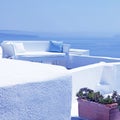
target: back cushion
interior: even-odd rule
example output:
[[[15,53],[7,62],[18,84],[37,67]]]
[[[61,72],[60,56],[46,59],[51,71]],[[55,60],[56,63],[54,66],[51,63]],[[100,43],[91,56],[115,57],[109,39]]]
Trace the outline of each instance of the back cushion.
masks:
[[[49,41],[23,41],[24,46],[26,51],[33,51],[31,52],[36,51],[48,51],[49,47]]]
[[[23,43],[13,43],[13,44],[15,51],[15,52],[20,53],[22,53],[26,51],[24,47]]]
[[[63,52],[63,42],[61,41],[50,41],[49,52]]]

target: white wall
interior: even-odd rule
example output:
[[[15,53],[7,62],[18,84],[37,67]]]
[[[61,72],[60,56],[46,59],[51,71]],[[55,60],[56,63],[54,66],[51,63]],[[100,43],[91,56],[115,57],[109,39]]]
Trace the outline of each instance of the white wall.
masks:
[[[112,82],[111,83],[113,87],[113,90],[118,90],[116,91],[120,93],[120,63],[113,63],[114,69],[113,73],[112,73],[114,76],[114,81]]]
[[[56,120],[54,119],[61,120],[70,120],[71,115],[70,112],[71,108],[71,104],[72,88],[71,89],[72,83],[71,77],[72,76],[68,75],[68,71],[63,67],[44,64],[38,63],[30,62],[8,59],[1,59],[0,62],[0,114],[0,120]]]
[[[120,62],[115,62],[117,63],[107,63],[104,65],[102,74],[100,82],[97,86],[96,89],[99,90],[104,94],[112,92],[115,90],[116,91],[119,93],[120,93]]]
[[[87,87],[94,90],[99,91],[104,94],[106,94],[110,93],[114,90],[120,93],[120,62],[112,63],[108,63],[103,62],[95,64],[94,64],[82,67],[80,67],[73,69],[69,70],[69,71],[72,76],[72,108],[71,112],[72,116],[78,116],[78,109],[77,105],[76,94],[79,90],[80,88]]]
[[[74,101],[76,97],[76,93],[78,92],[80,88],[87,87],[94,90],[99,90],[104,94],[112,92],[113,90],[117,90],[120,94],[120,62],[109,63],[101,62],[99,63],[90,65],[76,68],[74,69],[69,70],[69,71],[72,76],[72,100]]]
[[[69,62],[68,66],[69,64],[68,68],[74,68],[87,65],[98,63],[102,61],[103,62],[109,62],[107,63],[114,62],[120,62],[120,58],[113,58],[109,57],[95,56],[87,56],[83,55],[85,56],[77,55],[70,55],[69,58]]]
[[[74,116],[78,116],[78,106],[77,106],[78,104],[76,99],[77,97],[76,98],[76,93],[78,92],[80,88],[87,87],[93,89],[95,89],[97,84],[98,84],[101,78],[102,73],[103,69],[103,64],[105,63],[99,63],[97,64],[92,65],[81,67],[77,67],[79,68],[72,69],[69,71],[72,76],[72,104],[71,115]]]
[[[79,89],[83,87],[87,87],[93,89],[95,89],[97,84],[98,84],[101,79],[103,69],[104,63],[97,63],[99,64],[95,64],[86,66],[73,69],[70,70],[70,74],[72,75],[72,101],[76,101],[76,94],[79,90]]]

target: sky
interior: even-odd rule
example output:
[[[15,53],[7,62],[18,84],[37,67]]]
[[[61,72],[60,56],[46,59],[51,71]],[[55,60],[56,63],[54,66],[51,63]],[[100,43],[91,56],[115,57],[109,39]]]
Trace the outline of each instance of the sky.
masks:
[[[85,33],[92,34],[110,34],[108,35],[115,34],[119,34],[120,32],[120,0],[0,0],[0,30],[17,30],[24,31],[39,32],[43,32],[64,33],[78,33],[87,34]]]

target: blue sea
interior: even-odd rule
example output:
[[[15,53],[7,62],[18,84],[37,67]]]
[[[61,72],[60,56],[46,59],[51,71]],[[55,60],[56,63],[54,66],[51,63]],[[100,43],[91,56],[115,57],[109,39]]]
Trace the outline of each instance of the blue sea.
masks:
[[[90,37],[68,37],[54,36],[56,37],[47,35],[41,36],[43,35],[39,36],[41,35],[38,36],[33,34],[34,35],[28,35],[30,34],[26,35],[22,34],[7,33],[2,31],[1,33],[0,31],[0,42],[4,41],[5,40],[55,40],[64,41],[62,42],[67,43],[71,45],[71,48],[83,49],[87,49],[90,50],[90,55],[95,56],[100,56],[111,57],[120,58],[120,37],[95,37],[97,38],[93,37],[94,38]]]
[[[103,39],[85,39],[81,40],[83,39],[77,40],[64,40],[65,42],[70,43],[72,48],[85,49],[91,50],[90,51],[90,55],[96,56],[100,56],[111,57],[120,58],[120,39],[111,39],[105,38],[107,39],[101,38]]]

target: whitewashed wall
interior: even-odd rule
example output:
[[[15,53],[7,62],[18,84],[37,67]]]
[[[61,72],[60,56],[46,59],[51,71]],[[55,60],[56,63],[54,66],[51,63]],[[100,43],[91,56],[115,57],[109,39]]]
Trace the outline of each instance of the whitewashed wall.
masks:
[[[104,63],[97,63],[99,64],[90,65],[82,67],[77,68],[70,70],[70,74],[72,75],[72,101],[73,101],[75,100],[76,102],[76,93],[78,92],[80,88],[85,87],[92,88],[90,89],[95,89],[97,84],[100,82],[102,74]]]
[[[74,68],[82,66],[84,66],[97,63],[102,62],[100,61],[109,63],[112,62],[120,62],[120,58],[113,58],[109,57],[95,56],[90,56],[82,55],[84,56],[78,55],[70,55],[69,58],[68,64],[68,68]]]
[[[72,76],[72,108],[71,112],[72,116],[78,116],[77,102],[76,98],[76,94],[79,90],[80,88],[87,87],[94,90],[98,91],[98,90],[102,92],[104,94],[108,94],[112,92],[113,90],[117,90],[118,93],[120,93],[120,64],[119,62],[113,63],[108,63],[102,62],[100,63],[94,64],[86,66],[80,67],[73,69],[69,70],[69,71]]]
[[[71,76],[69,75],[67,70],[63,67],[37,63],[15,60],[5,59],[1,59],[0,62],[0,120],[56,120],[54,119],[61,120],[70,120],[71,115],[70,112],[71,108],[71,104],[72,88],[71,89],[72,83]]]
[[[78,106],[76,98],[76,94],[79,90],[80,88],[87,87],[93,89],[95,89],[97,84],[99,83],[102,73],[103,69],[103,64],[105,63],[99,63],[97,64],[92,65],[81,67],[80,67],[70,70],[70,74],[72,75],[72,104],[71,115],[74,116],[78,116]]]

